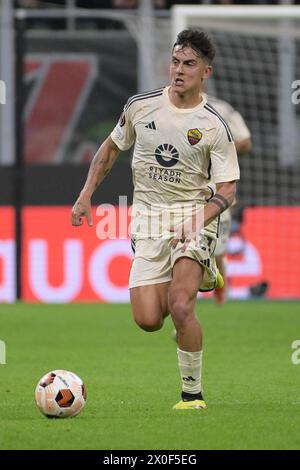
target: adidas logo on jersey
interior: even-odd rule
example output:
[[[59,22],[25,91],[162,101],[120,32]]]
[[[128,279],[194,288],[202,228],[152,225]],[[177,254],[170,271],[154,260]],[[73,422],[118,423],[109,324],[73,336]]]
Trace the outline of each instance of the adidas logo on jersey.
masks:
[[[151,122],[145,126],[145,127],[149,129],[156,130],[155,122],[153,121]]]

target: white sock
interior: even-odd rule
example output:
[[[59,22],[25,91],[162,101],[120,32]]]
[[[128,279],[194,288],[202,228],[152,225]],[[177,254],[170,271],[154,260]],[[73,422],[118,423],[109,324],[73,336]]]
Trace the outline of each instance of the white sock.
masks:
[[[182,384],[182,391],[192,394],[196,394],[202,391],[201,377],[202,367],[202,351],[192,352],[182,351],[181,349],[177,348],[178,361]]]

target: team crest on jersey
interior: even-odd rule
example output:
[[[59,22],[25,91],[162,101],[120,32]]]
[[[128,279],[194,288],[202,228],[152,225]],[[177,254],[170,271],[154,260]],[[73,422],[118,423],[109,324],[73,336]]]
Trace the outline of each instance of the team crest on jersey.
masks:
[[[126,121],[125,120],[125,114],[123,111],[119,119],[119,123],[120,127],[123,127],[124,126]]]
[[[196,129],[189,129],[187,134],[188,140],[191,145],[196,145],[201,139],[203,135],[201,131],[199,129],[195,128]]]

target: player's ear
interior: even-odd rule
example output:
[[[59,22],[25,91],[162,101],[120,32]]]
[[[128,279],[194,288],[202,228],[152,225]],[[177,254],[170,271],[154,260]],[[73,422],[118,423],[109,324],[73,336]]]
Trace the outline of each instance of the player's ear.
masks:
[[[206,65],[205,68],[204,72],[203,79],[207,79],[211,74],[212,76],[213,71],[213,67],[210,65]]]

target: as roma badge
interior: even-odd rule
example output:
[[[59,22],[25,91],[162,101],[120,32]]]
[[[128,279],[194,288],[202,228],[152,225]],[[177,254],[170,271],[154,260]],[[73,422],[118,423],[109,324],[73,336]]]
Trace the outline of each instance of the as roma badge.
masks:
[[[187,134],[188,140],[191,145],[196,145],[201,139],[203,135],[201,131],[200,130],[196,128],[197,129],[189,129]]]

